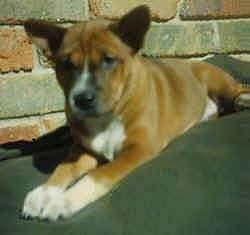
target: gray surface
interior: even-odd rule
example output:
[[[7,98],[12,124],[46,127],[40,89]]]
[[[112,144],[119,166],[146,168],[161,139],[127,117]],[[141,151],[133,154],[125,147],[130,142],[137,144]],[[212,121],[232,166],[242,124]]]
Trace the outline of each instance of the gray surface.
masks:
[[[56,234],[113,234],[117,235],[126,234],[160,235],[164,234],[175,235],[186,234],[190,235],[205,234],[217,235],[250,234],[250,150],[250,112],[242,112],[222,119],[199,125],[191,130],[185,135],[173,142],[169,147],[160,157],[136,170],[111,193],[97,202],[91,205],[70,219],[54,223],[35,221],[25,221],[18,218],[18,211],[22,205],[25,193],[41,182],[47,177],[31,165],[32,161],[31,157],[15,160],[10,160],[0,163],[0,191],[1,195],[0,206],[0,229],[4,235],[23,234],[49,235]],[[57,153],[53,152],[46,160],[52,160]],[[46,156],[40,157],[40,163],[45,160]],[[36,158],[36,167],[39,165]]]

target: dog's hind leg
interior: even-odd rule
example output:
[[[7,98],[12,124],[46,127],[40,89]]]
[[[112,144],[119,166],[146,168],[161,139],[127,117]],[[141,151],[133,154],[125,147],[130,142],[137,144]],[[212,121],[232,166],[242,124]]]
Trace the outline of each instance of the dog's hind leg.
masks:
[[[203,62],[193,62],[191,66],[192,66],[192,70],[194,74],[201,82],[203,84],[207,87],[208,96],[212,98],[217,98],[215,99],[226,101],[230,103],[230,101],[236,110],[247,108],[250,108],[250,85],[240,83],[227,73],[221,69],[211,64]]]
[[[250,93],[243,93],[239,95],[235,100],[235,108],[238,112],[238,110],[246,109],[250,109]]]

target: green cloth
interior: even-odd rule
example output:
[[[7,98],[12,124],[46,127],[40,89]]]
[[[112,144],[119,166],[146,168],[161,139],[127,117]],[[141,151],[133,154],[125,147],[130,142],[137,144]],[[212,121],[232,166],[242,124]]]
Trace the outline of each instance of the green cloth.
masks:
[[[159,157],[137,169],[125,179],[110,193],[71,218],[54,222],[39,221],[37,220],[27,221],[19,218],[19,212],[22,207],[23,201],[27,192],[44,181],[61,157],[68,150],[57,145],[46,152],[39,151],[16,159],[10,158],[19,155],[20,151],[15,151],[4,148],[0,149],[0,156],[9,156],[10,160],[0,161],[0,234],[7,235],[67,235],[71,234],[102,235],[153,235],[233,235],[237,234],[244,235],[250,235],[250,111],[244,111],[215,120],[200,124],[193,128],[184,135],[174,141],[170,145]]]

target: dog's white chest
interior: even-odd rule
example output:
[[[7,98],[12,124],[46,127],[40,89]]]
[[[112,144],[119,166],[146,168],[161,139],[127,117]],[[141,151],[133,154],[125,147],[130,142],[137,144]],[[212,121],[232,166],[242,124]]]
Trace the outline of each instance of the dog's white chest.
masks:
[[[121,120],[117,119],[114,119],[108,126],[104,131],[100,133],[92,140],[91,145],[92,150],[96,152],[105,156],[108,160],[112,161],[114,158],[114,154],[121,149],[123,141],[124,141],[126,137],[123,124],[122,124]]]

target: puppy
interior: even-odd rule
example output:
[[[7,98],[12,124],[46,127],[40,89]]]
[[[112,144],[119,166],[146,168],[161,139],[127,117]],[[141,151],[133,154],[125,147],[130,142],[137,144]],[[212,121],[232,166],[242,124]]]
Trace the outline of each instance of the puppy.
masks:
[[[43,21],[30,20],[25,23],[26,31],[36,45],[54,62],[57,78],[65,96],[65,110],[74,140],[74,144],[69,155],[55,170],[46,182],[28,193],[24,201],[22,214],[25,218],[36,217],[42,219],[56,220],[61,217],[65,218],[74,214],[89,204],[107,193],[122,179],[134,169],[157,156],[172,140],[186,131],[200,121],[205,120],[217,113],[217,107],[214,100],[223,98],[245,106],[250,106],[250,89],[244,87],[220,69],[204,62],[195,62],[173,59],[163,61],[146,59],[137,53],[142,46],[145,35],[150,25],[150,11],[145,5],[133,9],[117,22],[102,20],[94,20],[77,24],[66,29]],[[107,162],[100,164],[103,157]]]

